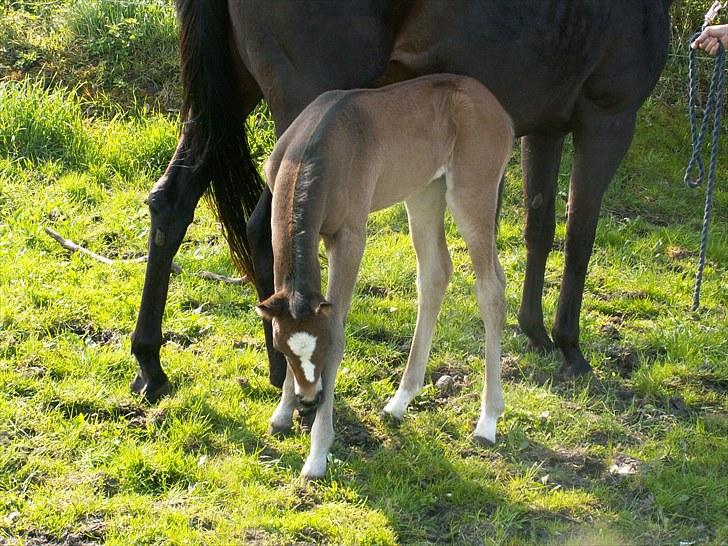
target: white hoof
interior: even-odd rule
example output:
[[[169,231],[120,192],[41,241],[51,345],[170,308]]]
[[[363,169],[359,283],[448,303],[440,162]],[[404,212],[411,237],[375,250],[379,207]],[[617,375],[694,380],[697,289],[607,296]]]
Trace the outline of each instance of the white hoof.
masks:
[[[399,390],[396,393],[384,408],[384,412],[395,419],[399,421],[403,419],[410,401],[413,397],[409,393],[405,393]]]
[[[474,439],[479,442],[486,442],[494,445],[496,441],[496,426],[498,417],[485,415],[480,418],[476,426],[474,434]]]
[[[315,480],[324,478],[326,474],[327,464],[326,457],[320,458],[315,458],[309,455],[301,471],[301,477],[305,480]]]

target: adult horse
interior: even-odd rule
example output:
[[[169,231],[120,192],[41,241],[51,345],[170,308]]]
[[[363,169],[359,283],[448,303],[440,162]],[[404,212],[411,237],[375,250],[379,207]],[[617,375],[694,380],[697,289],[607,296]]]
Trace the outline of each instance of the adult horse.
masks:
[[[139,317],[132,339],[132,350],[141,368],[131,388],[153,401],[168,391],[170,385],[160,365],[161,325],[172,262],[202,194],[208,189],[231,249],[233,260],[253,278],[261,301],[273,293],[270,217],[271,195],[258,176],[245,138],[244,119],[262,98],[268,102],[279,136],[311,100],[327,90],[374,86],[430,73],[447,72],[469,75],[486,84],[513,118],[516,135],[521,136],[525,190],[527,265],[518,322],[534,348],[547,351],[555,347],[543,324],[542,297],[545,263],[554,239],[556,180],[565,135],[573,134],[574,156],[570,183],[564,271],[552,336],[563,357],[562,375],[578,375],[591,370],[579,346],[579,319],[584,283],[603,195],[632,139],[637,111],[654,86],[665,63],[669,37],[669,0],[350,0],[287,2],[276,0],[176,0],[181,28],[181,68],[184,93],[182,117],[185,122],[174,158],[149,196],[151,223],[148,262]],[[286,375],[286,360],[272,348],[270,324],[264,323],[272,383],[280,387]]]

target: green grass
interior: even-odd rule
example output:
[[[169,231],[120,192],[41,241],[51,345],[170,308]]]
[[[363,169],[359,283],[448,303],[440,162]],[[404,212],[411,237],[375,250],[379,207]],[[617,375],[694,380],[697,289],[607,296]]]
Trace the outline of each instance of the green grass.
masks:
[[[727,162],[721,161],[701,311],[689,312],[704,190],[690,191],[681,182],[689,142],[678,57],[641,113],[635,142],[606,196],[586,288],[582,318],[582,345],[596,372],[594,380],[559,384],[551,380],[559,358],[530,353],[515,321],[525,267],[521,176],[516,153],[509,171],[498,247],[508,280],[508,314],[504,337],[505,414],[498,426],[499,442],[493,449],[474,446],[469,438],[477,418],[482,374],[482,330],[472,289],[473,277],[463,243],[450,220],[447,234],[456,269],[436,332],[426,388],[398,428],[378,416],[401,376],[416,314],[415,264],[401,205],[371,216],[370,237],[347,329],[348,349],[337,381],[336,432],[328,477],[320,483],[303,484],[297,479],[310,443],[306,433],[278,440],[265,432],[278,392],[268,384],[264,344],[252,289],[212,283],[194,275],[199,269],[235,274],[212,212],[202,205],[176,260],[185,272],[173,276],[164,323],[163,362],[177,390],[153,407],[128,393],[135,366],[129,351],[144,276],[143,264],[122,261],[111,267],[63,250],[42,231],[49,226],[78,243],[115,259],[144,255],[150,225],[144,198],[174,150],[177,134],[176,101],[145,96],[136,70],[145,65],[164,74],[166,50],[150,51],[148,37],[174,37],[171,9],[78,1],[44,7],[36,3],[12,3],[0,22],[0,259],[0,544],[160,544],[413,543],[500,544],[727,543],[728,539],[728,332],[728,217]],[[564,158],[559,179],[557,244],[548,261],[544,299],[547,322],[555,310],[560,279],[569,157]],[[270,119],[262,108],[249,123],[254,153],[260,163],[273,144]],[[456,390],[446,397],[430,384],[444,372],[455,377]],[[124,40],[102,29],[119,24],[139,38]],[[179,97],[175,75],[168,76],[169,97]],[[114,69],[127,83],[116,87]],[[39,60],[26,66],[20,55]]]

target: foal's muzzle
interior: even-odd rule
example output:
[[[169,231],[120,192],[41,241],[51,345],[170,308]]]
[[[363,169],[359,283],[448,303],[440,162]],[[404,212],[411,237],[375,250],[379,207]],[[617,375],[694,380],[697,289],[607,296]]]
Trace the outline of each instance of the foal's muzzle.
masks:
[[[302,395],[298,394],[296,395],[299,411],[308,412],[317,408],[321,400],[323,395],[323,391],[319,390],[316,394],[314,398],[310,400],[305,399]]]

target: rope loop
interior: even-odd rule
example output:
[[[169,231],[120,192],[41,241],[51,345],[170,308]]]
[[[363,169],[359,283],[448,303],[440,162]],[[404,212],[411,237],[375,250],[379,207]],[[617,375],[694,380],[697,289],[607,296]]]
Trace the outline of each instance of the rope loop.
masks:
[[[703,219],[701,234],[700,251],[693,298],[692,310],[696,311],[700,304],[700,293],[708,243],[708,234],[714,194],[718,148],[720,133],[720,125],[725,85],[725,50],[721,42],[715,60],[714,68],[702,115],[702,121],[698,129],[697,112],[697,51],[689,47],[689,109],[691,140],[691,153],[684,176],[684,181],[690,188],[696,188],[703,183],[705,176],[705,165],[702,155],[702,149],[709,125],[712,119],[710,152]],[[689,42],[692,43],[701,33],[696,33]]]

